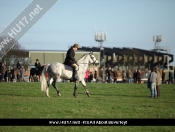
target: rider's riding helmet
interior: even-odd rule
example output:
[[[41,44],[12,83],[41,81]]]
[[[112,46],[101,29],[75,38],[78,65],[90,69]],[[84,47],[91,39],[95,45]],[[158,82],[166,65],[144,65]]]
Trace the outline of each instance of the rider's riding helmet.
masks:
[[[76,43],[72,46],[75,47],[78,49],[79,48],[79,44]]]

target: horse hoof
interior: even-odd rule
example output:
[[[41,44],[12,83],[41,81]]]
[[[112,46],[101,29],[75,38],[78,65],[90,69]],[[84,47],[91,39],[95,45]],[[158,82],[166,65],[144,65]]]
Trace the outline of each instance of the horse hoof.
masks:
[[[78,96],[75,94],[72,95],[76,98]]]
[[[50,98],[50,96],[46,94],[45,95]]]
[[[58,96],[61,96],[60,92],[59,94],[58,92]]]
[[[87,93],[87,96],[90,97],[90,95],[91,94]]]

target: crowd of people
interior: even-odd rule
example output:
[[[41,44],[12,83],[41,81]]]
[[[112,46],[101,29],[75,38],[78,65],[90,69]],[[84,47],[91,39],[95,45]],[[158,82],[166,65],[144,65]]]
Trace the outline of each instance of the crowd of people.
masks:
[[[108,83],[141,83],[141,79],[143,75],[142,71],[140,69],[136,70],[133,72],[130,70],[125,71],[125,70],[120,71],[109,67],[105,70],[105,82]],[[15,67],[6,68],[5,64],[2,62],[0,62],[0,82],[4,81],[7,82],[13,82],[13,80],[15,77],[13,72],[14,68]],[[103,77],[103,68],[99,68],[99,70],[90,71],[89,69],[86,70],[85,77],[85,82],[104,82]],[[22,82],[23,81],[24,83],[25,71],[24,66],[21,66],[20,61],[18,61],[16,65],[16,70],[17,68],[20,72],[20,76]],[[161,82],[162,84],[166,83],[165,76],[165,70],[161,70],[163,71],[159,71],[160,75]],[[174,83],[174,77],[173,73],[169,71],[169,76],[168,83]],[[36,59],[35,65],[34,63],[36,70],[36,74],[38,71],[39,67],[41,67],[41,65],[38,59]],[[153,71],[149,71],[148,74],[149,74]]]
[[[4,81],[8,82],[12,82],[14,80],[12,80],[14,77],[13,73],[12,75],[13,71],[12,73],[13,68],[12,67],[10,68],[6,68],[5,63],[4,62],[0,62],[0,82]]]
[[[110,69],[112,68],[108,67],[105,72],[105,81],[108,83],[114,83],[121,82],[126,83],[128,80],[128,83],[132,83],[134,79],[134,83],[140,82],[142,74],[141,70],[136,70],[133,74],[129,69],[126,73],[124,70],[122,72],[118,70]],[[88,70],[88,69],[86,70],[85,79],[86,82],[90,82],[94,81],[96,82],[101,81],[102,83],[103,79],[103,72],[102,68],[100,68],[98,74],[96,69],[95,71],[94,69],[94,72]]]
[[[88,69],[86,70],[85,79],[86,82],[98,82],[115,83],[142,83],[147,82],[149,74],[151,73],[151,70],[146,70],[143,72],[139,69],[133,71],[133,72],[130,70],[124,71],[126,70],[119,70],[113,69],[109,67],[105,70],[105,76],[103,79],[103,68],[99,68],[98,72],[97,70],[92,71],[94,70],[89,71]],[[174,83],[174,76],[172,72],[171,71],[167,72],[166,73],[166,74],[170,74],[168,76],[168,80],[167,78],[165,79],[165,70],[160,70],[161,82],[163,84],[168,83]],[[146,77],[145,75],[146,73]]]
[[[14,66],[8,67],[6,67],[4,62],[0,62],[0,82],[13,82],[16,77],[14,71],[15,73],[14,68],[15,70]],[[16,65],[16,69],[18,69],[20,74],[20,78],[22,82],[26,81],[24,80],[25,70],[23,65],[22,67],[19,60]]]
[[[118,83],[116,82],[128,83],[126,82],[130,83],[134,82],[135,83],[141,83],[141,81],[142,73],[140,69],[136,70],[133,72],[130,70],[125,71],[125,70],[120,71],[115,69],[115,70],[110,68],[109,66],[106,70],[106,82],[111,83]]]
[[[97,71],[95,69],[94,74],[87,69],[85,75],[85,82],[93,82],[93,80],[94,78],[96,82],[97,79]]]
[[[4,62],[0,62],[0,82],[13,82],[18,80],[22,82],[25,82],[25,75],[26,71],[24,67],[25,66],[22,66],[20,62],[19,60],[16,64],[16,66],[12,66],[8,68],[6,67]],[[40,66],[41,68],[41,65],[38,58],[37,60],[36,58],[36,61],[34,65],[35,65],[36,71],[36,75],[38,75],[38,70]],[[19,70],[18,71],[17,75],[15,74],[15,70]]]

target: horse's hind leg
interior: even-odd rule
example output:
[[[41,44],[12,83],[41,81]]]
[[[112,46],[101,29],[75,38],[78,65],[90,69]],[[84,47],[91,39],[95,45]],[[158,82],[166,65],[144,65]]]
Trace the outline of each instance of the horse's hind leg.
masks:
[[[76,81],[75,83],[73,95],[75,97],[77,97],[76,91],[79,83],[79,81]]]
[[[90,97],[90,93],[89,93],[88,89],[84,80],[81,81],[81,82],[84,87],[86,91],[87,96]]]
[[[53,86],[57,92],[58,96],[61,96],[61,94],[59,90],[56,85],[56,79],[54,79],[52,83]]]
[[[50,79],[47,81],[46,94],[47,97],[51,97],[49,95],[49,87],[53,80],[52,78],[48,78]]]

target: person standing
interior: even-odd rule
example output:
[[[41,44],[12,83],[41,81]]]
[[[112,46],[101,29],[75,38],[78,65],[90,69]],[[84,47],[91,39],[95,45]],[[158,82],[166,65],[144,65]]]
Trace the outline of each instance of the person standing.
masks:
[[[161,96],[160,95],[160,90],[161,80],[161,76],[158,68],[156,68],[155,71],[157,74],[156,88],[157,92],[157,97]]]
[[[25,72],[25,70],[23,66],[22,67],[21,72],[21,76],[22,82],[25,82],[24,78]]]
[[[106,70],[107,79],[106,79],[109,84],[111,81],[111,68],[109,66]]]
[[[166,71],[162,70],[162,84],[166,83],[165,82],[165,72]]]
[[[117,71],[115,69],[113,72],[114,81],[112,82],[117,83],[117,76],[118,78]]]
[[[14,71],[14,67],[11,67],[10,69],[11,77],[11,81],[12,83],[15,78]]]
[[[9,75],[8,79],[9,77],[9,82],[13,82],[13,78],[11,77],[13,77],[12,72],[12,67],[10,67],[9,70]]]
[[[122,82],[125,83],[126,83],[127,79],[126,72],[124,69],[122,72]]]
[[[169,85],[171,81],[172,85],[174,83],[173,78],[174,80],[174,77],[171,71],[169,69]]]
[[[147,86],[150,90],[151,92],[151,83],[150,78],[152,70],[151,71],[148,76],[147,85]]]
[[[10,76],[11,72],[10,74],[10,68],[8,69],[6,68],[5,74],[5,78],[4,76],[6,82],[11,82],[11,77]]]
[[[89,70],[87,68],[85,75],[85,82],[88,82],[89,72]]]
[[[157,96],[156,84],[157,80],[157,73],[155,72],[155,68],[152,68],[151,72],[152,70],[150,77],[151,87],[150,91],[151,89],[151,93],[150,98],[154,98],[152,97],[156,98]]]
[[[134,73],[133,77],[134,79],[134,83],[137,83],[137,70],[135,70]]]
[[[132,83],[132,73],[129,69],[127,74],[128,78],[128,83]]]
[[[93,79],[93,75],[92,72],[90,72],[89,79],[92,84]]]
[[[5,65],[2,61],[1,70],[1,80],[4,81],[5,81],[5,77],[4,79],[6,69]]]
[[[22,74],[21,71],[21,65],[19,59],[16,66],[16,67],[20,72],[20,76]]]
[[[95,70],[94,74],[94,78],[97,79],[97,71]]]
[[[140,69],[138,69],[137,72],[137,79],[138,83],[142,83],[141,82],[142,73]]]
[[[104,68],[100,67],[99,74],[100,80],[103,81],[103,69]]]

